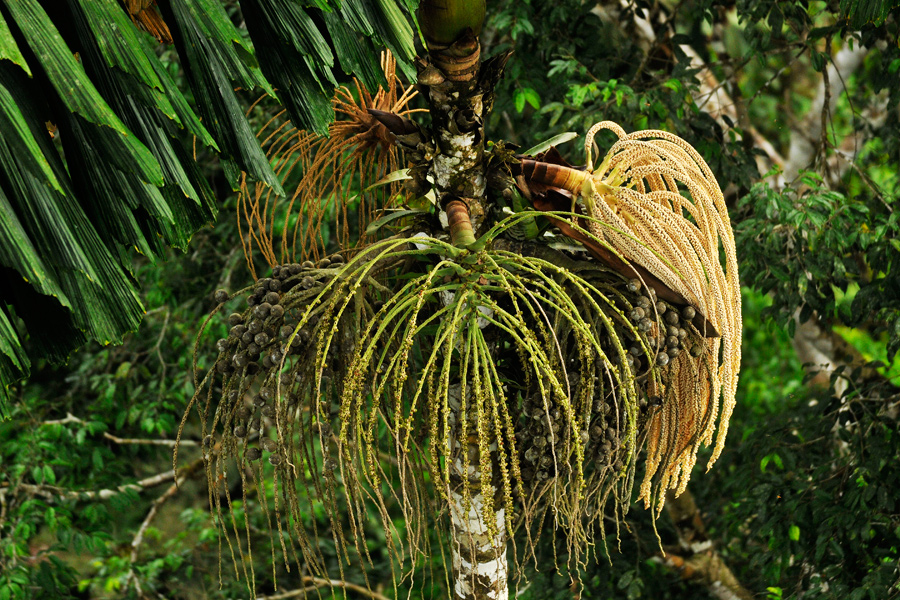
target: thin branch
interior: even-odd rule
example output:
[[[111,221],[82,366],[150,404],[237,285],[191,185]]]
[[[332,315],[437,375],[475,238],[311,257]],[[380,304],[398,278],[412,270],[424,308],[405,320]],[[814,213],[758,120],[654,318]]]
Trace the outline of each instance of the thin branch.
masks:
[[[329,587],[340,588],[358,593],[374,600],[389,600],[386,596],[362,586],[344,581],[308,576],[304,576],[301,581],[311,584],[306,587],[279,594],[258,597],[256,600],[284,600],[289,598],[304,597],[309,593],[323,587]]]
[[[174,447],[179,444],[183,446],[196,446],[199,444],[196,441],[183,439],[182,440],[158,439],[124,438],[120,438],[111,434],[104,432],[103,437],[121,445],[157,445],[170,447]]]
[[[6,499],[6,495],[5,491],[0,490],[0,528],[1,530],[6,521],[8,510],[8,504]]]
[[[77,423],[81,424],[86,423],[81,419],[75,417],[72,413],[68,412],[65,418],[56,420],[52,420],[44,421],[39,424],[44,425],[62,425],[72,423]]]
[[[257,600],[281,600],[298,597],[306,597],[309,593],[317,590],[323,586],[313,585],[279,594],[258,597]]]
[[[167,374],[167,366],[161,351],[161,347],[170,319],[171,311],[166,310],[163,324],[156,342],[153,349],[159,361],[161,368],[159,379],[159,392],[156,400],[161,403],[164,389],[163,382],[165,381]]]
[[[130,561],[133,563],[137,562],[138,551],[143,542],[146,531],[153,520],[156,516],[161,506],[178,492],[182,483],[187,479],[187,473],[177,479],[163,494],[154,501],[144,520],[140,526],[131,544],[132,549],[130,557]]]
[[[66,489],[51,485],[21,484],[10,486],[0,487],[0,495],[11,493],[19,490],[42,497],[48,500],[105,500],[130,490],[140,492],[172,480],[176,478],[176,470],[170,470],[141,480],[135,483],[121,485],[113,489],[87,490],[79,491]],[[183,472],[191,466],[181,470]]]
[[[136,438],[123,438],[104,432],[102,437],[121,445],[158,445],[170,447],[174,447],[179,444],[186,446],[198,446],[198,441],[184,439],[180,440]],[[41,422],[40,425],[56,425],[73,423],[82,424],[88,423],[70,413],[69,412],[65,418],[57,420],[50,420]]]
[[[865,57],[869,50],[861,45],[854,47],[846,47],[838,51],[833,57],[830,64],[823,73],[818,86],[817,94],[807,115],[791,134],[790,145],[783,176],[785,184],[793,181],[801,170],[812,164],[815,156],[816,145],[825,133],[824,123],[831,118],[838,99],[844,94],[846,81],[862,64]]]
[[[709,538],[699,510],[689,489],[677,498],[672,491],[667,492],[666,508],[678,534],[682,556],[669,552],[656,560],[677,571],[685,581],[695,581],[705,586],[712,596],[720,600],[753,600],[754,595],[741,584],[720,555],[713,542]]]
[[[773,165],[782,166],[786,160],[774,147],[757,129],[738,114],[737,104],[709,67],[690,46],[682,45],[681,48],[690,60],[690,66],[699,70],[698,74],[699,86],[698,90],[692,93],[695,102],[700,109],[707,113],[713,118],[726,130],[731,128],[725,117],[740,125],[745,135],[749,135],[755,146],[764,152],[771,164],[762,166],[758,157],[757,164],[761,172],[768,172]],[[734,73],[738,72],[750,59],[735,68]],[[748,102],[752,102],[752,97]]]

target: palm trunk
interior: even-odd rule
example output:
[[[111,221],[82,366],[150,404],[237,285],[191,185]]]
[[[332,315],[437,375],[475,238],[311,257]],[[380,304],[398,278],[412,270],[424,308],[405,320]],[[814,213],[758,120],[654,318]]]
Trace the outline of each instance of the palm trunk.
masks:
[[[477,438],[471,436],[463,447],[457,439],[453,439],[454,454],[452,458],[450,500],[452,575],[455,582],[451,596],[452,600],[506,600],[509,596],[508,584],[507,533],[504,508],[497,508],[497,503],[493,502],[496,527],[493,533],[485,519],[485,493],[496,497],[496,489],[492,484],[488,490],[481,489],[481,460]],[[459,411],[460,402],[459,393],[462,386],[453,386],[450,401],[453,410]],[[469,457],[468,473],[464,472],[462,452],[467,452]],[[464,487],[470,490],[467,504]],[[491,450],[496,448],[492,443]]]
[[[509,597],[508,582],[508,564],[506,554],[507,535],[504,518],[504,508],[495,512],[499,530],[495,536],[490,534],[482,517],[483,497],[481,493],[471,498],[470,508],[467,514],[464,507],[462,495],[453,492],[451,508],[452,536],[452,573],[455,583],[452,597],[456,600],[504,600]]]
[[[484,121],[490,109],[492,89],[506,58],[494,59],[484,76],[479,77],[481,68],[479,36],[484,16],[484,0],[424,0],[419,7],[419,19],[429,52],[429,60],[420,64],[419,79],[429,103],[435,147],[431,173],[442,208],[446,214],[452,242],[457,247],[469,247],[483,231],[486,214],[486,185],[484,151]],[[496,489],[481,489],[481,463],[491,458],[479,456],[478,445],[470,440],[454,440],[455,456],[451,470],[450,506],[452,571],[454,582],[452,598],[459,600],[506,600],[509,596],[508,588],[507,535],[504,509],[494,509],[495,527],[492,531],[485,519],[485,494],[495,495]],[[462,452],[469,452],[469,473],[463,472]],[[471,491],[466,502],[465,487]]]
[[[454,245],[466,246],[474,242],[484,221],[486,184],[484,164],[484,136],[483,121],[486,116],[485,97],[493,90],[485,89],[479,80],[480,54],[479,34],[484,15],[484,0],[426,0],[420,4],[419,17],[429,50],[428,58],[420,63],[419,82],[429,103],[432,120],[431,128],[436,148],[431,171],[441,206],[447,213]]]

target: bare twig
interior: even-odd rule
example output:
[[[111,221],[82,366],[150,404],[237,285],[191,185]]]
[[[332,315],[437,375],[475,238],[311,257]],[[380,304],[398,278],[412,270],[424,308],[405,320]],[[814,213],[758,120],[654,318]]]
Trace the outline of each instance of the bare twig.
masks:
[[[154,439],[132,438],[120,438],[111,434],[104,432],[103,437],[119,444],[125,445],[129,444],[140,445],[158,445],[170,447],[175,447],[176,445],[189,446],[195,446],[199,445],[196,441],[183,439],[179,441],[167,439]]]
[[[761,172],[768,172],[772,166],[783,166],[785,159],[768,140],[751,124],[741,117],[738,112],[736,103],[722,85],[709,67],[690,46],[682,45],[681,48],[689,59],[691,67],[699,69],[698,77],[700,85],[696,92],[692,92],[696,104],[713,118],[717,120],[723,128],[728,129],[732,127],[727,122],[726,117],[734,123],[739,123],[745,135],[749,135],[753,142],[755,147],[763,151],[771,164],[765,165],[756,160]],[[740,69],[746,61],[735,70]]]
[[[164,386],[162,385],[166,378],[167,374],[167,365],[161,351],[161,345],[168,327],[171,312],[166,309],[163,325],[153,349],[159,361],[161,369],[159,380],[159,391],[157,399],[161,402],[163,394]]]
[[[305,597],[308,593],[323,587],[328,587],[341,588],[345,590],[352,591],[374,600],[389,600],[386,596],[362,586],[344,581],[309,576],[305,576],[301,578],[304,583],[311,584],[306,587],[279,594],[258,597],[256,600],[282,600],[299,597]]]
[[[72,413],[68,412],[65,418],[56,420],[52,420],[44,421],[39,424],[44,425],[60,425],[72,423],[77,423],[81,424],[85,423],[82,419],[75,417]]]
[[[176,470],[170,470],[141,480],[135,483],[120,485],[113,489],[87,490],[80,491],[76,490],[69,490],[52,485],[21,484],[10,486],[0,487],[0,495],[8,494],[15,491],[20,491],[43,497],[48,500],[105,500],[130,490],[140,492],[172,480],[176,478]]]
[[[104,431],[103,437],[118,444],[125,445],[159,445],[163,446],[174,447],[178,444],[188,446],[198,446],[197,441],[183,439],[179,441],[166,439],[130,438],[121,438]],[[44,425],[54,425],[74,423],[83,424],[87,422],[68,412],[66,417],[62,419],[44,421],[39,424]]]
[[[684,580],[697,580],[703,583],[713,597],[719,600],[753,600],[754,596],[741,586],[729,568],[716,551],[708,551],[703,553],[696,554],[687,559],[671,553],[667,554],[663,561],[666,565],[679,571]]]
[[[305,587],[279,594],[258,597],[257,600],[281,600],[298,597],[306,597],[309,593],[317,590],[323,586],[315,585]]]

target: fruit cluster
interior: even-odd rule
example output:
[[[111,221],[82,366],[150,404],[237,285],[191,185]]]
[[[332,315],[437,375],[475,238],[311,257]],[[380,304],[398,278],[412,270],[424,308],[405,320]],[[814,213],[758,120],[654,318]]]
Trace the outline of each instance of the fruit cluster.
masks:
[[[278,466],[284,462],[285,454],[271,434],[276,418],[285,419],[295,412],[300,401],[308,360],[289,361],[288,357],[302,354],[309,359],[308,345],[315,334],[324,306],[322,302],[307,316],[307,309],[345,260],[339,253],[314,263],[310,261],[274,266],[271,277],[259,279],[249,290],[244,311],[228,315],[229,334],[215,343],[218,353],[216,370],[223,378],[223,397],[217,409],[213,429],[219,424],[222,428],[222,443],[241,449],[246,460],[257,461],[267,452],[271,464]],[[221,305],[232,298],[225,290],[217,290],[214,295],[215,301]],[[281,400],[276,402],[276,388],[280,381]],[[212,437],[208,435],[207,444],[212,444]]]
[[[642,285],[638,279],[605,285],[616,306],[610,306],[608,315],[615,324],[613,331],[623,349],[627,372],[635,384],[642,421],[663,403],[663,397],[654,393],[660,386],[650,385],[652,376],[666,382],[670,365],[685,351],[695,358],[702,353],[701,339],[691,323],[696,313],[692,307],[678,307],[658,299],[653,289]],[[608,334],[600,343],[610,363],[596,361],[588,383],[577,369],[586,365],[576,357],[574,344],[564,350],[568,355],[566,374],[571,398],[577,398],[586,384],[590,385],[590,416],[583,430],[578,433],[587,461],[600,467],[609,466],[616,470],[622,467],[623,436],[627,418],[622,393],[603,383],[610,378],[604,371],[609,368],[622,368],[623,358]],[[571,456],[574,433],[570,424],[573,420],[562,417],[563,407],[556,401],[545,402],[539,393],[526,393],[520,408],[516,434],[522,478],[525,482],[542,482],[567,472],[566,457]],[[565,349],[566,337],[561,336],[561,343]]]
[[[216,368],[222,373],[229,373],[247,368],[248,374],[254,374],[261,369],[268,370],[280,365],[286,352],[297,353],[310,338],[310,330],[315,327],[317,320],[314,315],[294,337],[294,330],[302,314],[303,306],[321,289],[322,285],[330,276],[329,269],[343,263],[343,258],[339,253],[314,263],[310,261],[273,267],[272,277],[259,279],[252,292],[247,298],[248,309],[241,313],[234,312],[227,318],[231,328],[227,337],[219,340],[216,345],[221,357]],[[216,302],[223,302],[229,299],[227,292],[220,290],[215,293]]]

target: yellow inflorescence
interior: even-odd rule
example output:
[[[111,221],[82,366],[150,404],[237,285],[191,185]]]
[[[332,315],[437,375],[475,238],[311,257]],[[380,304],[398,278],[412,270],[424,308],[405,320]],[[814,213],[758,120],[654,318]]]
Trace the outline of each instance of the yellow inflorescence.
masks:
[[[668,381],[658,392],[666,400],[649,424],[646,473],[641,489],[641,497],[649,507],[653,490],[652,480],[659,473],[659,490],[676,489],[678,494],[685,489],[700,446],[715,443],[709,467],[715,462],[721,452],[735,400],[741,354],[741,300],[734,238],[723,194],[708,165],[691,145],[669,132],[652,130],[627,133],[615,123],[604,121],[589,129],[585,145],[590,182],[578,190],[587,210],[597,221],[590,224],[593,233],[632,261],[644,267],[698,308],[722,336],[718,338],[704,338],[702,354],[697,358],[683,352],[672,361]],[[619,137],[595,171],[592,167],[591,151],[595,134],[606,128]],[[724,253],[724,266],[719,254]]]

